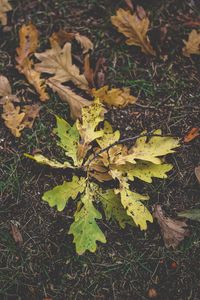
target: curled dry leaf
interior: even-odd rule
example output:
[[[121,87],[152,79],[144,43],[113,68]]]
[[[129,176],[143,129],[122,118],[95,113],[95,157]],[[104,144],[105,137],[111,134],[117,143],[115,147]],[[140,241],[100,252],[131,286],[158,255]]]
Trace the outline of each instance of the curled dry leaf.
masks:
[[[9,0],[0,0],[0,22],[3,26],[7,25],[7,14],[6,14],[7,12],[12,10],[12,7],[8,1]]]
[[[55,75],[51,79],[55,80],[61,83],[71,81],[79,88],[84,90],[88,90],[88,83],[84,75],[85,74],[80,74],[78,67],[72,63],[71,44],[67,42],[62,49],[56,41],[57,40],[51,41],[51,48],[42,53],[35,53],[35,55],[41,62],[36,64],[35,67],[36,71]]]
[[[56,91],[62,100],[63,101],[68,103],[70,107],[71,113],[71,118],[75,120],[78,118],[81,118],[81,110],[83,107],[91,105],[91,101],[87,100],[73,92],[69,87],[63,85],[58,81],[53,79],[49,79],[47,82],[48,86],[52,88],[55,93]]]
[[[175,220],[171,218],[165,216],[163,211],[160,205],[155,205],[154,210],[153,216],[157,219],[158,223],[160,226],[164,241],[166,247],[169,248],[171,247],[175,249],[184,238],[189,235],[189,230],[185,227],[187,227],[187,224],[183,221]]]
[[[17,226],[17,225],[11,223],[11,225],[12,235],[15,242],[21,244],[23,243],[23,239],[21,234]]]
[[[20,28],[19,33],[20,46],[16,49],[18,57],[17,55],[16,60],[18,64],[17,67],[20,73],[24,74],[29,83],[33,85],[38,93],[39,93],[41,101],[45,101],[49,99],[49,97],[45,90],[45,81],[40,78],[40,73],[35,70],[33,62],[30,58],[29,60],[29,55],[35,52],[38,46],[38,35],[39,37],[38,31],[34,25],[32,24],[28,24],[30,25],[24,25]]]
[[[128,39],[126,40],[126,44],[131,45],[133,45],[141,47],[142,52],[146,54],[155,55],[155,52],[151,45],[147,35],[147,32],[149,28],[149,20],[147,16],[144,16],[141,20],[136,13],[132,14],[128,11],[126,11],[120,8],[121,9],[117,10],[116,16],[112,16],[111,19],[113,25],[117,27],[119,32],[123,33]]]
[[[182,49],[183,53],[184,56],[188,57],[192,54],[200,55],[200,33],[197,32],[197,30],[192,30],[190,34],[189,33],[188,41],[183,41],[185,45],[186,46]]]
[[[55,41],[61,46],[63,46],[66,42],[70,42],[74,40],[75,40],[80,44],[82,49],[83,49],[83,54],[87,53],[89,50],[93,50],[94,46],[90,39],[87,37],[78,33],[71,33],[64,30],[59,30],[58,32],[54,32],[51,37],[50,39]]]
[[[121,107],[125,107],[126,105],[135,103],[137,99],[137,98],[131,95],[130,94],[130,89],[128,88],[118,89],[120,88],[114,88],[110,90],[108,86],[105,86],[97,90],[96,89],[92,89],[92,94],[94,97],[98,97],[102,103],[105,103],[111,106]]]

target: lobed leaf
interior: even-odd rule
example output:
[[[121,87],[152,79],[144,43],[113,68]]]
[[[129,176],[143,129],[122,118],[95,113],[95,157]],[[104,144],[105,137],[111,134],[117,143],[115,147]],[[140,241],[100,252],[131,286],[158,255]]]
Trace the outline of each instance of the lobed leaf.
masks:
[[[33,156],[29,154],[25,154],[25,156],[31,159],[36,161],[38,163],[43,165],[47,165],[53,168],[58,168],[59,170],[59,168],[63,169],[70,168],[74,168],[70,163],[66,161],[67,162],[61,163],[55,160],[54,159],[50,160],[44,156],[40,154],[33,155]]]

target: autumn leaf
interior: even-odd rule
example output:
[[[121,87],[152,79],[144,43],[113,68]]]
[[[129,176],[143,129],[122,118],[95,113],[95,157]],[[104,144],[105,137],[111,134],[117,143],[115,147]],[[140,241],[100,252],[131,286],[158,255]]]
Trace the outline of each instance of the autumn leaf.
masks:
[[[88,90],[88,83],[84,75],[80,73],[78,67],[72,63],[71,44],[67,42],[62,49],[57,42],[51,42],[51,48],[42,53],[35,53],[36,58],[42,62],[35,64],[35,68],[38,72],[51,74],[55,75],[51,79],[55,80],[61,83],[71,81],[79,88],[84,90]]]
[[[105,244],[106,239],[103,233],[96,222],[96,219],[101,219],[102,217],[99,211],[94,207],[93,203],[95,195],[91,189],[87,187],[84,195],[81,199],[82,207],[76,211],[74,221],[70,227],[69,234],[73,234],[74,238],[73,241],[76,246],[76,252],[79,254],[83,254],[87,249],[91,252],[95,252],[97,247],[96,241],[99,241]]]
[[[23,242],[22,234],[21,234],[19,229],[17,225],[18,224],[11,223],[11,225],[12,235],[15,242],[19,244],[22,244]]]
[[[53,168],[60,169],[73,168],[73,167],[70,163],[66,161],[63,163],[61,163],[55,160],[56,159],[51,159],[51,160],[40,154],[31,155],[29,154],[24,154],[26,157],[31,159],[35,161],[40,164],[49,166]]]
[[[147,32],[149,28],[149,22],[150,24],[148,17],[146,16],[145,15],[143,19],[138,18],[138,17],[136,13],[132,15],[130,12],[120,8],[121,9],[117,10],[116,16],[112,16],[111,19],[113,25],[117,27],[118,31],[124,34],[128,39],[126,40],[126,44],[131,45],[133,45],[141,47],[142,52],[146,54],[155,55],[155,52],[152,47],[150,43],[149,39],[147,35]]]
[[[185,45],[183,49],[182,48],[183,54],[184,56],[188,57],[192,54],[200,55],[200,33],[197,32],[197,30],[192,30],[190,34],[189,33],[188,41],[183,41]]]
[[[175,249],[184,238],[189,235],[189,232],[187,228],[187,224],[183,221],[175,220],[171,218],[165,216],[163,211],[160,205],[156,205],[154,210],[153,217],[157,219],[158,223],[160,226],[164,241],[166,247],[169,248],[171,247]]]
[[[192,127],[194,128],[190,128],[192,129],[186,134],[184,138],[184,142],[187,143],[191,141],[200,135],[200,128]]]
[[[51,87],[54,92],[57,92],[60,97],[62,101],[68,103],[70,107],[71,117],[71,118],[75,120],[78,118],[80,119],[81,117],[81,111],[83,107],[91,105],[92,102],[78,95],[68,87],[63,85],[58,81],[54,79],[49,79],[47,82],[50,88]]]
[[[103,121],[104,110],[98,99],[95,100],[90,106],[82,108],[82,121],[77,120],[76,125],[81,137],[81,142],[79,146],[79,158],[84,158],[87,152],[90,148],[90,144],[92,141],[97,139],[103,136],[103,130],[96,130],[97,127],[100,122]]]
[[[39,35],[37,29],[33,24],[28,24],[30,25],[24,25],[20,28],[19,33],[20,46],[16,49],[18,55],[16,58],[17,64],[18,62],[17,69],[18,69],[20,73],[24,74],[29,83],[34,86],[37,92],[39,93],[41,101],[45,101],[49,99],[49,97],[45,90],[46,86],[45,85],[45,81],[40,78],[40,73],[35,70],[34,67],[33,61],[29,58],[29,55],[33,54],[36,50],[38,46],[38,37]]]
[[[45,201],[52,207],[57,206],[57,211],[62,211],[65,207],[70,198],[75,199],[79,193],[83,193],[85,189],[86,185],[86,179],[82,177],[78,178],[77,176],[73,176],[72,181],[70,182],[64,181],[64,183],[55,187],[51,190],[45,192],[42,198]]]
[[[78,33],[72,33],[61,29],[57,32],[54,32],[51,37],[52,42],[56,41],[60,46],[62,46],[67,42],[71,42],[74,40],[75,40],[80,44],[83,49],[83,54],[86,54],[89,50],[93,50],[94,45],[93,44],[89,38],[85,36]]]
[[[12,94],[12,91],[11,86],[8,80],[5,76],[1,75],[0,76],[0,105],[4,105],[8,100],[12,102],[20,102],[19,98],[15,95]]]
[[[105,148],[112,144],[116,142],[120,139],[120,134],[119,130],[118,130],[114,132],[113,131],[112,127],[108,121],[105,121],[104,123],[103,134],[98,140],[97,138],[97,143],[98,143],[101,149]]]
[[[108,86],[105,86],[97,90],[93,89],[92,88],[92,93],[94,97],[98,97],[102,103],[109,104],[107,105],[119,107],[124,107],[129,104],[133,104],[136,102],[137,98],[131,95],[130,94],[130,89],[128,88],[118,89],[120,88],[112,88],[110,91]]]
[[[95,86],[94,79],[94,75],[95,75],[93,70],[90,66],[90,61],[89,54],[86,54],[84,58],[84,73],[85,77],[87,80],[90,87],[94,87]]]
[[[9,0],[0,0],[0,22],[3,26],[7,25],[7,15],[6,13],[12,10],[12,7],[8,1]]]

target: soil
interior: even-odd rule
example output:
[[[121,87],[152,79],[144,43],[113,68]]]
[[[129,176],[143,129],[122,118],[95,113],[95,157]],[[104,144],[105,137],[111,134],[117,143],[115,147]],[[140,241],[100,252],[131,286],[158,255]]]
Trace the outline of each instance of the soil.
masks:
[[[36,120],[33,129],[25,129],[20,139],[13,137],[0,118],[0,216],[0,294],[2,300],[19,299],[110,299],[149,299],[149,289],[156,289],[156,299],[165,300],[198,300],[200,292],[199,270],[200,266],[200,231],[198,223],[189,221],[190,236],[184,240],[176,250],[166,249],[157,223],[151,224],[145,233],[127,226],[125,230],[120,230],[116,223],[103,221],[102,227],[108,243],[99,245],[96,254],[89,253],[79,256],[75,253],[72,236],[67,234],[72,220],[73,205],[59,213],[41,200],[42,194],[47,190],[69,178],[71,174],[38,165],[24,157],[23,153],[32,153],[38,150],[51,157],[63,155],[56,148],[55,136],[50,133],[56,124],[52,112],[70,121],[68,106],[51,92],[51,100],[42,105],[40,118]],[[156,50],[157,56],[152,58],[142,54],[139,48],[127,46],[124,37],[116,31],[110,21],[110,16],[114,15],[119,7],[127,8],[125,1],[100,0],[40,1],[16,0],[11,2],[14,11],[8,13],[8,26],[0,28],[0,71],[2,75],[7,76],[14,91],[31,103],[37,103],[39,99],[37,94],[16,69],[15,50],[18,45],[18,31],[21,25],[32,21],[40,32],[40,47],[38,51],[42,51],[48,47],[48,38],[52,33],[60,28],[86,35],[93,41],[95,48],[91,56],[93,68],[99,57],[105,58],[104,83],[112,87],[130,87],[133,95],[138,96],[138,102],[123,109],[115,108],[109,109],[106,117],[112,124],[114,128],[120,130],[122,138],[134,136],[145,130],[162,129],[163,133],[180,138],[181,147],[167,159],[174,167],[167,180],[154,180],[152,184],[136,183],[138,188],[149,194],[151,200],[149,204],[151,211],[154,204],[160,203],[169,216],[176,217],[177,213],[185,209],[200,208],[200,187],[194,173],[194,168],[200,164],[200,139],[196,138],[189,143],[184,143],[183,138],[192,127],[200,127],[200,79],[199,75],[200,55],[187,58],[182,55],[183,40],[187,38],[189,32],[197,27],[189,27],[185,25],[185,17],[195,20],[199,19],[200,5],[199,0],[134,1],[134,5],[142,5],[149,14],[151,25],[149,35],[152,44]],[[11,234],[11,222],[18,222],[23,239],[23,245],[16,244]],[[162,34],[162,27],[167,28],[166,36]]]

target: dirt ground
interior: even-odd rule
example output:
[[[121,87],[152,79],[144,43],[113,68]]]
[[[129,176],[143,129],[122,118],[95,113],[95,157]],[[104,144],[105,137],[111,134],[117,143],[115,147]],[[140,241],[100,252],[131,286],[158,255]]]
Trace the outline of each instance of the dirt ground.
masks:
[[[72,221],[72,212],[66,209],[62,212],[58,212],[40,200],[43,192],[62,182],[69,174],[37,165],[23,156],[24,153],[31,153],[37,149],[50,155],[56,152],[54,136],[49,133],[56,126],[51,111],[69,120],[69,108],[51,92],[51,100],[42,105],[41,116],[37,119],[33,128],[25,130],[19,140],[13,137],[0,118],[0,300],[18,300],[51,298],[55,300],[68,299],[149,299],[148,290],[153,287],[157,292],[157,300],[200,300],[200,231],[198,223],[188,222],[191,233],[176,250],[166,249],[158,225],[154,222],[145,233],[129,227],[122,231],[115,223],[104,222],[103,226],[108,242],[99,246],[95,254],[87,253],[81,256],[76,255],[71,235],[66,234]],[[182,139],[191,127],[200,127],[200,60],[198,56],[187,58],[182,55],[183,39],[187,39],[190,28],[184,25],[184,16],[194,19],[200,19],[200,2],[196,0],[157,0],[145,1],[133,0],[134,4],[142,5],[149,14],[151,22],[150,39],[158,55],[152,58],[145,55],[136,47],[126,46],[124,37],[115,30],[110,21],[110,16],[114,15],[117,8],[126,7],[124,1],[99,0],[52,0],[42,1],[16,0],[11,2],[14,10],[8,14],[8,25],[7,30],[0,29],[0,73],[8,77],[15,92],[28,99],[33,103],[38,102],[38,96],[15,67],[15,50],[18,45],[18,31],[21,25],[31,20],[40,31],[40,52],[47,47],[47,37],[60,28],[86,35],[93,41],[95,48],[92,56],[93,66],[101,55],[106,61],[105,83],[112,87],[130,87],[133,95],[138,96],[138,102],[123,109],[112,109],[108,111],[107,117],[114,127],[120,130],[122,137],[129,137],[146,130],[161,128],[164,132]],[[194,168],[200,164],[200,139],[198,138],[187,144],[183,144],[168,160],[175,166],[167,180],[154,180],[152,184],[137,183],[139,188],[150,195],[150,211],[155,203],[160,203],[170,216],[175,217],[177,212],[191,208],[200,208],[200,188],[194,173]],[[14,241],[11,234],[11,222],[18,222],[24,241],[22,246],[18,246]],[[161,27],[168,27],[163,41]],[[173,262],[177,264],[175,269]]]

